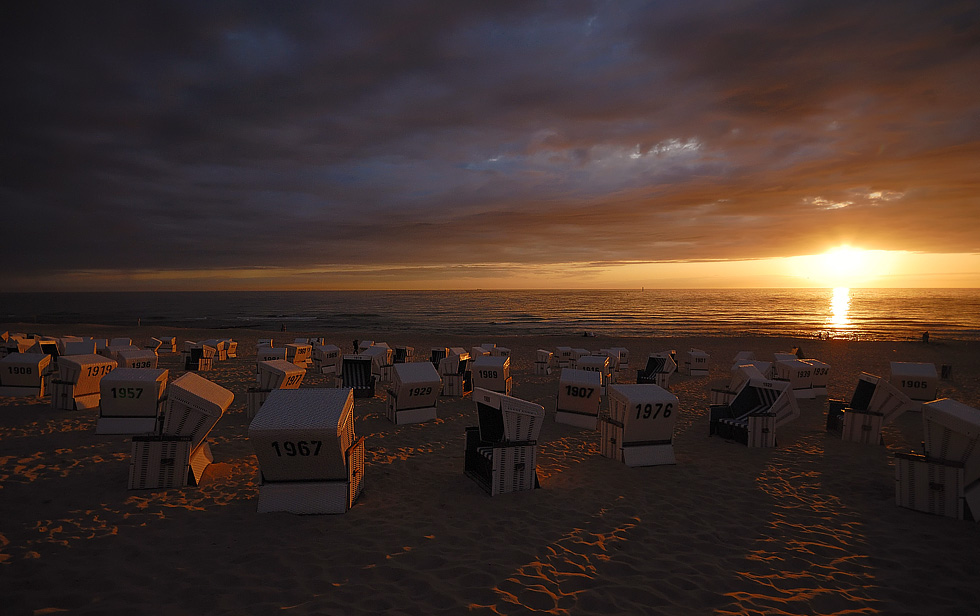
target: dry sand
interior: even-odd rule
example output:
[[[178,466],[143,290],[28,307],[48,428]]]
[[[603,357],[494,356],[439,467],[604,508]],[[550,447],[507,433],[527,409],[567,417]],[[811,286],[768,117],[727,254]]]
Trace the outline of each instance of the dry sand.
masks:
[[[919,361],[953,365],[952,379],[941,382],[941,395],[980,407],[980,343],[854,342],[781,339],[627,339],[564,337],[443,339],[371,332],[281,332],[7,325],[10,331],[32,331],[52,335],[132,336],[138,343],[152,336],[175,335],[179,341],[229,337],[239,340],[239,356],[202,375],[234,391],[237,399],[209,437],[215,459],[197,489],[127,491],[130,439],[94,434],[97,411],[55,411],[48,399],[0,398],[0,612],[4,614],[465,614],[975,614],[980,604],[980,525],[896,507],[892,453],[920,449],[921,416],[909,412],[884,430],[885,447],[849,443],[825,432],[826,399],[802,400],[800,418],[779,432],[777,449],[751,449],[707,435],[707,378],[673,377],[672,386],[682,405],[675,433],[676,465],[633,469],[598,455],[598,433],[553,422],[557,376],[533,376],[534,350],[565,345],[593,350],[613,346],[629,347],[635,368],[652,351],[698,347],[711,353],[711,379],[726,378],[734,352],[747,348],[761,358],[800,345],[807,355],[832,364],[831,397],[849,397],[861,370],[888,376],[888,361]],[[253,381],[255,339],[270,336],[283,343],[302,335],[322,336],[348,351],[354,337],[416,347],[424,355],[436,345],[471,347],[489,341],[513,349],[514,395],[543,404],[548,412],[539,443],[540,490],[490,497],[463,473],[464,428],[477,422],[470,397],[440,399],[438,421],[396,427],[384,418],[384,397],[355,401],[356,431],[367,443],[365,492],[345,515],[256,514],[257,464],[246,435],[245,390]],[[160,364],[177,377],[179,355],[161,355]],[[319,377],[309,372],[303,386],[317,386]]]

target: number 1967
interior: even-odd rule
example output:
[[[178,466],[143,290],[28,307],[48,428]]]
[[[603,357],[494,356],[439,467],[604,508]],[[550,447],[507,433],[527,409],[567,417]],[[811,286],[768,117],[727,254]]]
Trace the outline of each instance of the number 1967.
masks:
[[[295,443],[290,441],[283,441],[282,443],[275,441],[270,444],[279,458],[284,455],[289,457],[302,456],[318,456],[322,445],[322,441],[299,441]]]

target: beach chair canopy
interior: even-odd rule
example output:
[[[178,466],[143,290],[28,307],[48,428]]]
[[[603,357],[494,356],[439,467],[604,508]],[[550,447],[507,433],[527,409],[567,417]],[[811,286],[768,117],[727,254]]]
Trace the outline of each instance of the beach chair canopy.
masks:
[[[480,388],[474,388],[473,397],[478,413],[481,440],[493,443],[536,441],[539,435],[544,415],[543,406],[508,395]]]

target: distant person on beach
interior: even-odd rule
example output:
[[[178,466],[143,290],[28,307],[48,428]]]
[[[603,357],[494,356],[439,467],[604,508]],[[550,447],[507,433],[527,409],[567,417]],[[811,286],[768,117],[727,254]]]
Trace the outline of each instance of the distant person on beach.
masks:
[[[359,340],[354,338],[353,343],[353,350],[354,354],[358,353],[359,344]]]
[[[925,331],[922,335],[922,342],[925,343],[929,343],[929,339],[930,335],[928,331]]]
[[[286,331],[286,328],[285,323],[281,323],[281,331],[284,332]]]

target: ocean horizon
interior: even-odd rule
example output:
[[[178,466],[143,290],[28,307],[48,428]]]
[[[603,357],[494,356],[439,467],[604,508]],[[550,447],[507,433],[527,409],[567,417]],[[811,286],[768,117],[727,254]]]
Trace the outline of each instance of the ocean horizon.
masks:
[[[457,335],[552,335],[585,334],[632,337],[727,336],[763,336],[822,337],[857,340],[913,340],[928,331],[933,339],[980,340],[980,289],[649,289],[617,290],[322,291],[229,291],[0,293],[0,321],[5,323],[130,325],[228,329],[239,328],[302,331],[336,330],[436,332]]]

